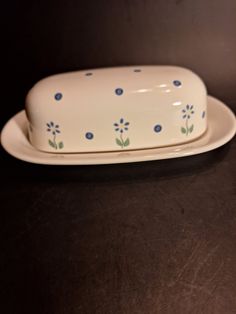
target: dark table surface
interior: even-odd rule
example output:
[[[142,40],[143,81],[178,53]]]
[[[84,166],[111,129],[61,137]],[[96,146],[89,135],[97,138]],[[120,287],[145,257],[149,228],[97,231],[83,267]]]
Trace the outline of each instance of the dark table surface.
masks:
[[[1,200],[1,238],[1,294],[0,312],[5,314],[32,313],[68,314],[83,313],[128,313],[171,313],[206,313],[223,314],[236,313],[236,140],[214,151],[195,156],[169,160],[138,163],[100,166],[80,166],[60,167],[33,165],[16,160],[1,150],[2,177]]]

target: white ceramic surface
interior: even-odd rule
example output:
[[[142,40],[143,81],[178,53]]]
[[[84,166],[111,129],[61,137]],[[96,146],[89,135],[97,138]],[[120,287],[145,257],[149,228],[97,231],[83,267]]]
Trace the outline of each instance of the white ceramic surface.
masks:
[[[22,111],[12,118],[5,126],[1,135],[1,142],[6,151],[17,158],[29,162],[42,164],[61,165],[105,164],[114,163],[136,162],[140,161],[164,159],[189,156],[209,151],[214,149],[226,143],[235,135],[236,127],[236,122],[234,114],[228,107],[218,100],[209,96],[207,97],[208,107],[208,127],[206,132],[199,138],[188,143],[179,145],[159,148],[128,151],[100,153],[58,154],[47,153],[39,151],[32,146],[29,141],[27,136],[28,122],[24,111]]]
[[[31,144],[40,150],[57,153],[74,152],[91,152],[112,151],[149,148],[173,145],[190,141],[198,137],[205,132],[207,126],[206,101],[206,89],[204,84],[198,76],[189,70],[183,68],[170,66],[142,66],[138,67],[125,67],[98,69],[89,71],[79,71],[56,75],[44,79],[37,83],[29,92],[26,99],[26,111],[30,124],[29,131]]]

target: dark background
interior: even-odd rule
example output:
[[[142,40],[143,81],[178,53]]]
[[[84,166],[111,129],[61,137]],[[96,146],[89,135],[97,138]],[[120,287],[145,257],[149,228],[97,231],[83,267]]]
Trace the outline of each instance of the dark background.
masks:
[[[221,314],[236,313],[236,150],[235,140],[221,148],[201,155],[180,159],[121,165],[62,167],[53,167],[28,164],[14,159],[1,150],[1,175],[3,187],[0,192],[0,253],[0,312],[5,314],[32,313],[68,314],[83,313],[145,313],[192,313],[212,313]],[[1,32],[2,72],[0,118],[1,127],[12,116],[23,108],[26,92],[42,77],[61,72],[98,67],[150,64],[172,64],[190,68],[201,76],[207,85],[209,93],[223,100],[235,111],[236,107],[236,2],[232,0],[205,0],[81,1],[18,1],[14,0],[3,3],[0,14]]]
[[[183,66],[191,69],[199,74],[207,85],[209,93],[223,100],[233,107],[236,102],[236,2],[232,0],[174,0],[142,0],[97,1],[79,0],[20,1],[13,0],[4,3],[1,13],[2,32],[1,49],[4,53],[2,62],[4,85],[1,93],[5,100],[1,107],[1,125],[16,112],[22,109],[27,91],[40,79],[51,74],[74,70],[101,67],[125,65],[158,64],[170,64]]]

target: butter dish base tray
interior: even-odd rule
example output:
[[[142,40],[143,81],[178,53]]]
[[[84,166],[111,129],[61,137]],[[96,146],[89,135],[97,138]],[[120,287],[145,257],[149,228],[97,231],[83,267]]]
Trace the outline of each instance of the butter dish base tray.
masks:
[[[23,110],[10,119],[3,128],[1,135],[1,144],[8,153],[21,160],[33,163],[52,165],[86,165],[126,163],[166,159],[184,157],[198,154],[210,151],[223,145],[232,139],[236,131],[236,121],[234,113],[223,103],[214,97],[207,96],[208,119],[206,132],[199,138],[187,143],[170,146],[146,149],[132,150],[126,150],[113,152],[75,153],[59,153],[59,154],[43,152],[38,150],[31,145],[28,138],[28,121],[24,110]]]

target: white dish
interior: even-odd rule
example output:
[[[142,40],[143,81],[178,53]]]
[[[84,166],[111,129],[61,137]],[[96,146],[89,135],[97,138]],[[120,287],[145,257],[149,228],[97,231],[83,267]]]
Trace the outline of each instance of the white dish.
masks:
[[[20,112],[11,119],[8,122],[3,129],[1,136],[1,143],[7,152],[17,158],[28,162],[41,164],[56,165],[78,165],[101,164],[109,164],[135,162],[183,157],[203,153],[214,149],[221,146],[229,141],[235,135],[236,129],[236,121],[234,113],[224,104],[220,101],[210,96],[207,97],[208,115],[208,126],[207,130],[200,138],[184,144],[158,148],[113,152],[60,154],[46,153],[35,149],[30,143],[27,136],[28,122],[24,110]]]

